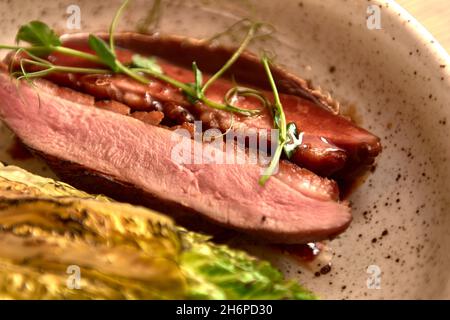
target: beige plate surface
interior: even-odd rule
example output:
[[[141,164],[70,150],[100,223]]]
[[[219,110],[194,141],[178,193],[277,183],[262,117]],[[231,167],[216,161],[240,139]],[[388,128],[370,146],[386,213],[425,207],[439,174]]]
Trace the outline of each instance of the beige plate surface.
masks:
[[[243,17],[249,17],[271,23],[277,31],[273,38],[260,45],[277,53],[277,60],[299,75],[331,92],[362,125],[382,137],[384,150],[378,161],[376,170],[351,197],[354,220],[349,230],[329,244],[334,252],[331,273],[317,277],[290,261],[277,258],[275,262],[290,276],[297,278],[325,298],[401,298],[450,298],[450,183],[449,169],[450,151],[449,135],[450,123],[450,60],[447,54],[421,26],[399,6],[390,1],[329,0],[325,1],[305,0],[288,1],[256,0],[209,1],[203,0],[181,1],[164,1],[159,28],[162,32],[207,38]],[[67,29],[67,6],[77,4],[81,9],[81,31],[105,30],[120,1],[32,0],[8,1],[1,0],[0,8],[1,43],[12,42],[18,26],[32,19],[44,20],[61,32],[75,32]],[[0,160],[15,164],[45,175],[51,175],[38,160],[21,161],[12,159],[7,151],[12,135],[4,128],[0,130]],[[136,0],[128,11],[120,28],[132,30],[151,6],[152,2]],[[382,30],[369,30],[366,25],[367,6],[374,4],[380,5]],[[369,270],[380,271],[380,289],[368,289],[367,282],[378,277]]]

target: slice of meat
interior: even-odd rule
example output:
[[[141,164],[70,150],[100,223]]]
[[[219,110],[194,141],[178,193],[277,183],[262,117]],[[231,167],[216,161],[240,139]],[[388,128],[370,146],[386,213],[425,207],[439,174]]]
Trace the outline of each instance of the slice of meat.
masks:
[[[300,169],[289,163],[280,163],[280,174],[273,176],[263,188],[257,183],[263,168],[258,165],[249,163],[245,152],[237,153],[244,164],[208,164],[204,158],[193,151],[204,145],[189,138],[174,134],[171,130],[146,124],[133,118],[87,106],[67,99],[63,91],[55,85],[49,85],[46,80],[36,80],[37,89],[22,81],[18,84],[8,76],[5,68],[0,74],[0,117],[26,145],[42,154],[79,167],[81,171],[92,172],[103,181],[111,182],[113,186],[126,185],[131,192],[166,204],[173,215],[178,213],[173,208],[179,208],[186,212],[195,212],[206,220],[279,243],[300,243],[328,238],[345,230],[352,219],[348,205],[337,201],[337,187],[333,181],[321,178],[304,169]],[[176,162],[177,148],[181,144],[191,146],[190,154],[196,161],[191,164]],[[61,165],[58,170],[68,170],[67,165]],[[215,150],[224,153],[229,151]]]
[[[361,171],[372,163],[381,150],[381,146],[379,138],[354,124],[348,119],[329,112],[337,104],[332,99],[309,86],[307,82],[277,67],[273,67],[273,74],[281,94],[281,98],[288,122],[295,122],[298,128],[304,132],[303,145],[295,151],[292,161],[323,176],[345,177]],[[49,79],[58,83],[92,95],[97,98],[117,100],[139,111],[158,110],[167,103],[182,107],[201,120],[207,126],[217,128],[224,132],[231,126],[229,113],[212,109],[199,103],[192,105],[179,90],[155,79],[147,86],[121,75],[108,76],[100,75],[78,76],[71,74],[52,74]],[[188,83],[194,81],[191,64],[195,60],[207,79],[209,74],[216,72],[226,61],[234,50],[221,47],[214,47],[203,41],[173,36],[146,35],[131,33],[122,33],[116,35],[116,44],[122,47],[119,58],[124,63],[130,63],[133,53],[156,56],[164,72],[175,79]],[[227,75],[233,75],[239,83],[265,90],[268,98],[272,96],[265,73],[258,58],[250,53],[244,53],[230,69]],[[254,118],[236,117],[233,126],[244,130],[257,128],[262,129],[272,128],[272,117],[266,109],[262,115]],[[222,102],[224,95],[233,85],[230,80],[220,79],[209,88],[207,95],[211,100]],[[87,46],[87,34],[76,34],[63,37],[65,45],[90,52]],[[87,62],[58,54],[53,54],[49,58],[53,63],[72,66],[81,63],[84,67]],[[241,98],[237,104],[243,108],[254,108],[259,105],[251,98]],[[98,35],[107,38],[106,33]]]
[[[114,100],[101,100],[96,102],[95,101],[95,106],[101,109],[106,110],[120,114],[125,115],[129,115],[130,113],[130,108],[126,105],[121,103]]]
[[[146,124],[155,125],[155,126],[160,124],[164,117],[163,113],[159,111],[153,111],[149,112],[134,112],[131,116],[136,119],[140,120]]]

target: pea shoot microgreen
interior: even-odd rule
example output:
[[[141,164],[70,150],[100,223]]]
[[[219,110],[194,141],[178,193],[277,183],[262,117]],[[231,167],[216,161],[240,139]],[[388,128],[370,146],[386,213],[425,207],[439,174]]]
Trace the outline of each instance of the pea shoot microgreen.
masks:
[[[161,68],[158,63],[154,57],[145,57],[138,54],[134,54],[132,58],[132,62],[135,67],[147,69],[155,73],[159,73],[162,74],[163,72]]]
[[[263,93],[254,89],[236,86],[230,89],[225,95],[222,102],[210,100],[207,96],[207,91],[215,81],[222,77],[239,58],[254,38],[262,23],[251,23],[246,35],[237,49],[223,66],[204,83],[202,73],[196,62],[191,63],[194,76],[194,83],[183,83],[165,74],[155,58],[134,54],[130,64],[125,65],[117,58],[115,43],[115,31],[121,17],[130,0],[125,0],[118,10],[109,28],[109,43],[95,35],[89,34],[88,44],[95,54],[84,52],[64,46],[56,32],[43,22],[39,21],[32,21],[20,27],[16,37],[16,45],[0,45],[0,49],[16,50],[16,57],[23,53],[26,57],[19,57],[19,64],[20,70],[11,73],[19,79],[29,79],[44,77],[55,72],[95,74],[104,74],[119,73],[124,74],[141,83],[148,84],[152,81],[148,76],[161,80],[181,90],[192,103],[200,102],[209,107],[246,116],[254,116],[260,114],[263,108],[268,108],[272,114],[274,127],[279,130],[278,144],[269,165],[258,182],[263,186],[274,172],[284,150],[289,159],[295,150],[301,143],[301,138],[294,123],[287,124],[286,119],[275,82],[271,72],[269,58],[264,54],[261,60],[274,95],[274,103],[270,103]],[[100,65],[95,68],[87,68],[63,66],[56,65],[43,58],[52,53],[58,53],[90,61]],[[256,97],[261,103],[261,109],[244,109],[236,106],[234,102],[238,96],[247,97]],[[37,71],[30,72],[26,70],[32,65]],[[24,41],[28,46],[19,45]]]
[[[248,116],[253,116],[258,114],[262,111],[258,109],[253,110],[243,109],[229,104],[208,99],[205,94],[210,85],[220,77],[239,57],[248,45],[260,24],[252,24],[245,38],[237,50],[221,69],[216,72],[204,85],[202,81],[202,73],[194,62],[193,66],[196,82],[192,85],[183,83],[164,74],[153,57],[143,57],[139,55],[134,55],[132,66],[125,66],[117,59],[114,36],[120,18],[130,0],[126,0],[122,4],[116,14],[110,26],[109,33],[109,46],[103,39],[91,34],[88,40],[89,47],[96,53],[92,54],[66,47],[61,42],[59,38],[51,28],[41,21],[33,21],[21,27],[16,38],[17,43],[22,41],[32,45],[27,47],[21,46],[0,45],[0,49],[22,50],[29,55],[35,53],[32,59],[23,60],[23,65],[33,65],[43,69],[36,72],[25,72],[26,68],[21,69],[23,77],[32,78],[44,77],[53,72],[89,73],[122,73],[145,85],[152,81],[142,74],[148,75],[168,83],[182,90],[191,101],[199,101],[212,108]],[[90,68],[78,68],[53,65],[49,62],[37,61],[36,57],[49,54],[55,52],[76,57],[97,63],[108,69]]]
[[[32,21],[25,25],[21,26],[16,36],[16,42],[18,43],[22,41],[29,43],[35,46],[46,46],[50,48],[53,47],[61,46],[61,42],[59,38],[54,31],[49,28],[46,24],[40,21]]]
[[[265,170],[259,181],[260,185],[264,185],[270,177],[275,171],[282,155],[283,151],[288,158],[290,159],[296,148],[302,144],[302,140],[295,123],[291,123],[287,124],[285,115],[278,91],[277,87],[270,68],[270,60],[265,53],[261,60],[274,96],[274,103],[269,105],[272,115],[275,129],[278,129],[278,139],[277,147],[268,166]]]

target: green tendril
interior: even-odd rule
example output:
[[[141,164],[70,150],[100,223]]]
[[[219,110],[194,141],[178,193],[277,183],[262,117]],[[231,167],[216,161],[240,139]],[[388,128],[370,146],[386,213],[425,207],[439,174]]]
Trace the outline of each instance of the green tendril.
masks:
[[[205,93],[209,86],[224,74],[235,62],[245,50],[248,46],[253,37],[254,37],[255,33],[261,25],[260,23],[253,23],[250,27],[244,39],[238,48],[233,54],[230,58],[221,69],[220,69],[206,82],[202,88],[202,92]]]
[[[262,176],[259,181],[259,185],[263,186],[274,173],[276,168],[279,163],[284,147],[287,142],[286,118],[284,112],[283,107],[280,100],[278,90],[275,83],[272,73],[270,69],[270,63],[268,57],[264,54],[261,60],[268,78],[271,87],[273,92],[274,98],[274,103],[272,107],[272,113],[274,121],[274,127],[279,130],[277,147],[269,165],[265,170]]]
[[[264,52],[261,61],[271,86],[274,98],[274,104],[270,102],[262,92],[251,88],[235,86],[226,93],[222,102],[213,101],[207,97],[206,93],[213,83],[223,76],[239,58],[253,39],[270,34],[275,29],[271,28],[267,34],[257,35],[258,31],[266,24],[260,23],[254,23],[246,19],[240,21],[230,27],[228,32],[243,23],[250,23],[247,33],[236,50],[221,68],[204,83],[202,73],[194,61],[193,66],[193,71],[195,75],[195,84],[184,83],[166,75],[153,57],[133,57],[133,62],[129,65],[125,65],[117,58],[115,43],[115,33],[121,17],[130,1],[125,0],[118,9],[109,27],[109,44],[94,35],[89,35],[89,45],[95,54],[85,52],[63,46],[56,33],[45,24],[39,21],[33,21],[21,27],[16,38],[17,42],[27,42],[30,46],[10,45],[0,45],[0,49],[17,50],[10,66],[10,73],[19,79],[26,79],[29,83],[33,79],[47,76],[52,73],[60,72],[65,73],[106,74],[122,73],[143,84],[148,84],[152,81],[151,77],[162,81],[182,91],[192,103],[202,103],[211,108],[232,113],[231,125],[224,135],[231,129],[234,123],[234,113],[249,117],[257,115],[266,108],[270,110],[274,123],[274,128],[279,129],[278,144],[270,163],[259,180],[260,185],[264,185],[274,172],[282,154],[284,146],[296,138],[296,128],[290,128],[288,138],[286,119],[275,82],[270,69],[270,60]],[[83,68],[55,65],[41,57],[55,52],[96,63],[104,68]],[[234,102],[239,96],[257,98],[261,104],[260,108],[254,109],[245,109],[236,106]],[[13,64],[21,53],[25,53],[28,57],[20,58],[19,71],[13,70]],[[33,66],[40,70],[32,72],[27,72],[27,66]],[[287,151],[292,152],[294,146]],[[213,38],[214,39],[224,34],[223,33]]]

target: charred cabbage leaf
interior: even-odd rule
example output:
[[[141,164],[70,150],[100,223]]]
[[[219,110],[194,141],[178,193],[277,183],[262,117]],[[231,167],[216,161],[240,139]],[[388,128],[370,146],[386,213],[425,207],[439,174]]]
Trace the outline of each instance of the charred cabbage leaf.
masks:
[[[313,295],[295,282],[284,280],[282,274],[268,263],[254,258],[243,252],[212,243],[207,236],[188,231],[175,225],[170,218],[145,208],[115,202],[104,196],[93,196],[65,184],[31,174],[19,168],[0,165],[0,298],[5,299],[314,299]],[[67,273],[69,266],[79,268],[79,289],[70,285],[71,275]]]

